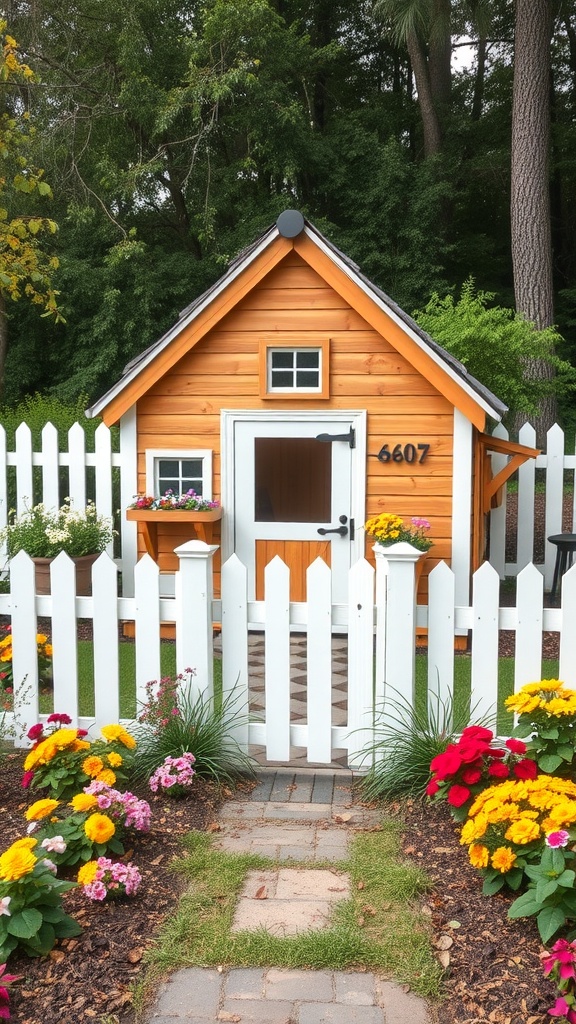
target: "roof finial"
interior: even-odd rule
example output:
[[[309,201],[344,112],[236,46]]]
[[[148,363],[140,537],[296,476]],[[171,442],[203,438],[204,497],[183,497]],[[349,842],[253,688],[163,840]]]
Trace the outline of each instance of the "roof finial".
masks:
[[[303,231],[305,224],[304,218],[300,211],[296,210],[285,210],[279,216],[277,220],[276,225],[281,236],[287,238],[293,238],[297,236]]]

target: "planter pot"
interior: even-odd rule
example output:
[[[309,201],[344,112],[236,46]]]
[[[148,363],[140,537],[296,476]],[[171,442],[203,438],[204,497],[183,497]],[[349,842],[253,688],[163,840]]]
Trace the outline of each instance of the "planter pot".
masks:
[[[126,519],[141,524],[143,536],[147,552],[156,562],[158,558],[158,544],[157,529],[159,522],[166,525],[186,523],[190,524],[195,537],[209,544],[212,540],[213,524],[221,519],[223,511],[222,507],[200,511],[178,509],[168,510],[126,509]]]
[[[76,596],[91,596],[92,592],[91,581],[91,574],[92,566],[99,556],[99,553],[73,558],[76,568]],[[32,558],[35,565],[36,583],[36,592],[43,595],[50,594],[50,566],[53,558]]]

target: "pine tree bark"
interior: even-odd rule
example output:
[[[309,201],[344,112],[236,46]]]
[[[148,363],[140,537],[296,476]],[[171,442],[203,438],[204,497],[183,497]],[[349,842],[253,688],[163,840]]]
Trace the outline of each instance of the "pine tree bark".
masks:
[[[511,155],[511,245],[516,309],[540,329],[551,326],[554,316],[549,181],[550,109],[550,68],[551,0],[515,0],[515,39]],[[556,398],[549,396],[542,404],[536,427],[539,440],[557,418]],[[539,360],[527,362],[526,373],[532,377],[551,379],[554,371],[549,364]]]
[[[418,94],[418,101],[422,121],[425,157],[430,157],[440,152],[442,143],[440,124],[432,93],[429,71],[426,57],[421,44],[415,33],[408,33],[406,42]]]

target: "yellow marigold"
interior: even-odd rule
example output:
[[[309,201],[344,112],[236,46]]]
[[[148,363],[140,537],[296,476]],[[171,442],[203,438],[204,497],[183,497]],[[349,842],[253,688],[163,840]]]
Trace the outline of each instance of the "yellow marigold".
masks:
[[[62,749],[74,743],[77,739],[77,730],[68,728],[60,728],[53,733],[50,738],[58,749]]]
[[[28,848],[13,844],[0,858],[0,879],[7,881],[16,881],[33,871],[37,859]]]
[[[51,736],[45,740],[39,743],[27,756],[24,763],[24,770],[27,771],[35,768],[40,764],[47,764],[56,754],[59,750],[52,741]]]
[[[48,638],[47,635],[38,633],[36,638],[37,644],[42,645],[40,644],[45,644]]]
[[[465,845],[469,845],[484,835],[486,831],[488,823],[486,817],[480,814],[474,819],[468,819],[464,825],[461,832],[460,844]]]
[[[94,779],[104,767],[104,763],[100,757],[96,755],[91,755],[82,762],[82,769],[85,774]]]
[[[480,869],[488,866],[489,860],[489,851],[483,844],[474,844],[469,847],[469,859],[472,866]]]
[[[531,696],[520,692],[506,699],[505,703],[508,710],[514,711],[519,714],[529,714],[540,707],[545,706],[545,703],[537,696]]]
[[[498,806],[485,807],[484,811],[489,823],[494,824],[507,821],[513,821],[517,816],[519,812],[518,804],[512,803],[506,803]]]
[[[25,816],[28,821],[37,821],[49,816],[61,803],[57,800],[47,798],[45,799],[41,799],[32,804],[26,811]]]
[[[83,886],[91,884],[94,881],[98,867],[97,861],[92,860],[87,862],[79,869],[77,877],[78,884]]]
[[[99,844],[105,844],[115,833],[115,825],[107,815],[98,813],[93,813],[86,821],[84,825],[84,830],[87,837],[93,842]]]
[[[516,854],[508,847],[500,847],[495,850],[491,857],[491,863],[493,868],[504,874],[511,870],[516,859]]]
[[[565,697],[558,696],[547,702],[545,709],[548,715],[553,716],[572,715],[576,713],[576,699],[573,697]]]
[[[121,755],[114,751],[112,751],[106,755],[109,765],[113,767],[120,767],[123,763],[123,759]]]
[[[91,748],[91,743],[85,740],[77,739],[70,745],[69,750],[72,752],[77,752],[87,750]]]
[[[540,828],[537,823],[524,817],[521,817],[511,823],[505,834],[504,838],[510,842],[520,845],[525,845],[539,838],[540,834]]]
[[[82,812],[90,810],[97,806],[97,798],[93,794],[79,793],[74,796],[70,802],[70,806],[76,811]]]
[[[32,850],[37,844],[38,840],[32,836],[28,836],[15,841],[10,848],[15,849],[20,848]]]
[[[114,786],[116,779],[116,775],[112,770],[108,768],[104,768],[96,777],[96,781],[102,782],[109,786]]]
[[[132,749],[136,747],[136,741],[124,727],[119,724],[112,724],[101,728],[102,734],[107,741],[110,742],[117,740],[129,749]]]
[[[53,648],[51,644],[46,643],[44,646],[44,653],[46,657],[52,657],[53,653]]]
[[[536,694],[556,691],[564,687],[563,682],[557,679],[546,679],[527,684],[522,687],[519,693],[524,693],[532,695]]]

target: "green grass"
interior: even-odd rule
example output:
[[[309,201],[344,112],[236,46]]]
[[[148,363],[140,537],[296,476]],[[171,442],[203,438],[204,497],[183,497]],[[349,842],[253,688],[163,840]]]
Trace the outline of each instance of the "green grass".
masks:
[[[147,972],[137,992],[137,1009],[156,991],[159,979],[168,972],[186,966],[267,966],[342,970],[360,967],[387,972],[422,996],[438,996],[443,972],[432,950],[430,922],[417,908],[417,901],[431,885],[424,872],[401,859],[401,822],[390,819],[384,821],[381,830],[358,834],[353,841],[349,861],[337,863],[336,868],[350,873],[352,896],[336,906],[329,927],[286,938],[275,937],[262,930],[251,932],[231,932],[231,925],[238,897],[248,870],[280,867],[277,862],[252,855],[232,855],[213,849],[211,836],[193,832],[184,839],[186,855],[174,868],[189,884],[176,911],[163,927],[152,949],[146,954]],[[329,866],[314,863],[314,867]]]
[[[120,717],[129,719],[136,717],[135,678],[135,645],[131,643],[120,643],[119,648],[120,707]],[[93,646],[92,641],[80,640],[78,644],[78,679],[80,716],[92,717],[95,712]],[[160,648],[161,662],[161,675],[174,677],[176,673],[176,650],[174,644],[162,643]],[[53,694],[44,692],[40,699],[40,712],[49,713],[55,710],[61,711],[66,709],[53,709]],[[221,680],[221,659],[214,659],[214,678],[215,690],[218,690]]]

